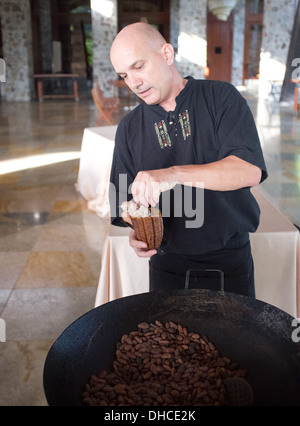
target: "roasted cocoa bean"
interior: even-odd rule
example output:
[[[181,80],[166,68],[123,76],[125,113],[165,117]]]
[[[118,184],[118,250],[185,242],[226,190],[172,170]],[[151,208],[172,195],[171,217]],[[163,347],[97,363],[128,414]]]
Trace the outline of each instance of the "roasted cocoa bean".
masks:
[[[227,357],[220,355],[214,344],[205,336],[201,336],[196,332],[190,332],[182,325],[169,321],[163,324],[160,320],[150,323],[143,322],[138,324],[137,329],[122,336],[120,341],[116,343],[116,358],[112,363],[113,371],[102,370],[99,374],[91,376],[82,393],[82,400],[85,405],[113,406],[120,405],[170,405],[229,405],[228,398],[223,380],[228,377],[246,377],[247,372]]]
[[[138,328],[143,330],[145,329],[149,329],[149,324],[145,322],[141,323],[139,323],[138,326]]]

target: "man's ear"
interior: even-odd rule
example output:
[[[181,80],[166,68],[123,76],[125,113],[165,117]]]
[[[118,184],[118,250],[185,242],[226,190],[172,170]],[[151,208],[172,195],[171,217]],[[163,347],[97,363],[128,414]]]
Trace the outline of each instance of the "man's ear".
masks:
[[[161,51],[164,58],[168,65],[170,65],[173,63],[174,59],[174,49],[172,45],[168,43],[167,43],[162,46]]]

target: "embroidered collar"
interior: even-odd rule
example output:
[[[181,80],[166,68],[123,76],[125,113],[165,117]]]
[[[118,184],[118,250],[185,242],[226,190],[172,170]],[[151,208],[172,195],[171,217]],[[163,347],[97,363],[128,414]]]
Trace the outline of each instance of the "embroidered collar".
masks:
[[[150,109],[155,112],[165,116],[166,121],[170,121],[169,119],[173,112],[175,115],[178,108],[178,107],[186,97],[190,87],[192,84],[194,80],[194,78],[190,76],[183,77],[188,80],[185,86],[177,96],[175,99],[176,101],[176,106],[174,111],[167,111],[163,109],[160,105],[150,105],[144,104],[145,107]]]

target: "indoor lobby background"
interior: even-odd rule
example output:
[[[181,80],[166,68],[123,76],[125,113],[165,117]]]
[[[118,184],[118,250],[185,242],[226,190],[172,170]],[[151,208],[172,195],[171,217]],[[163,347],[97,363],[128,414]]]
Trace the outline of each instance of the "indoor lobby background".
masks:
[[[117,83],[118,79],[109,62],[109,47],[118,30],[131,22],[144,19],[162,31],[175,48],[177,67],[183,75],[191,75],[196,78],[223,79],[235,85],[247,100],[255,118],[269,174],[268,179],[259,187],[263,193],[290,223],[300,228],[300,115],[295,98],[296,83],[290,80],[300,78],[300,31],[300,14],[298,0],[242,0],[234,2],[226,20],[220,20],[207,8],[210,2],[205,0],[131,1],[123,0],[62,1],[38,0],[0,0],[0,79],[1,83],[0,114],[0,317],[5,323],[5,342],[0,330],[0,368],[1,372],[0,405],[20,405],[35,406],[47,404],[43,390],[43,367],[48,350],[59,335],[71,322],[94,307],[101,268],[101,257],[108,229],[108,218],[100,218],[77,188],[84,129],[102,126],[116,125],[124,115],[138,104],[138,99]],[[90,91],[98,86],[106,97],[117,97],[119,104],[112,116],[112,123],[99,120],[101,114]],[[38,82],[43,86],[43,100],[40,96]],[[74,80],[77,84],[78,94],[74,93]]]

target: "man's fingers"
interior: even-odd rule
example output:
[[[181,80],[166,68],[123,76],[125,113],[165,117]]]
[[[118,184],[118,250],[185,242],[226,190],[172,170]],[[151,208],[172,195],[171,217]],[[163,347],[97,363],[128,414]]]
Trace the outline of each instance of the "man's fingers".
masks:
[[[134,200],[137,204],[141,204],[147,207],[149,205],[154,206],[158,203],[160,194],[160,186],[159,182],[149,181],[141,181],[137,178],[133,183],[131,188],[132,194]]]
[[[134,250],[138,257],[150,257],[156,254],[158,252],[155,250],[147,250],[147,243],[137,240],[136,236],[134,231],[132,229],[129,234],[129,243],[130,245]]]

